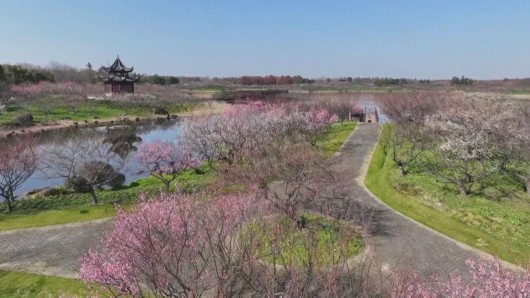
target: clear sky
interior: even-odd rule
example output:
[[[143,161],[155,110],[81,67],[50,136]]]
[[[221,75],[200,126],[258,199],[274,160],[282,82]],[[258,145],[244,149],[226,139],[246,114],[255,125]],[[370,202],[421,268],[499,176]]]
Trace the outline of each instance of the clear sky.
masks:
[[[302,75],[306,77],[375,76],[442,79],[463,75],[476,79],[530,77],[530,1],[472,0],[410,0],[320,1],[276,0],[172,1],[48,0],[0,0],[0,63],[29,63],[45,65],[52,61],[83,67],[89,61],[95,66],[113,62],[118,53],[126,65],[133,66],[140,73],[192,76],[227,76],[281,74]]]

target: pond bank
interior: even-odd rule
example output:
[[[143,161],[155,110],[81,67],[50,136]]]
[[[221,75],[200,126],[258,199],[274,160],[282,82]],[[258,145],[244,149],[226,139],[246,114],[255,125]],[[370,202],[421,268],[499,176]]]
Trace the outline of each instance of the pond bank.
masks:
[[[60,131],[67,129],[85,128],[102,127],[120,125],[125,125],[137,123],[142,123],[160,120],[177,119],[185,118],[195,116],[201,116],[210,114],[221,113],[229,106],[229,104],[217,102],[204,104],[204,106],[187,111],[164,115],[148,114],[144,116],[124,116],[85,120],[81,121],[67,120],[59,120],[48,123],[34,123],[30,126],[10,127],[0,127],[0,139],[17,136],[30,135],[34,134],[37,135],[46,132]]]

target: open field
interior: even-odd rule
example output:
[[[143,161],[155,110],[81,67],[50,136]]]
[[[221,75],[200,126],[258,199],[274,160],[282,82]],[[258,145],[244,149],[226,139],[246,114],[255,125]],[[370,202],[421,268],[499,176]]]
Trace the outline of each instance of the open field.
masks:
[[[509,97],[515,100],[524,101],[530,101],[530,91],[524,91],[526,92],[510,94]]]

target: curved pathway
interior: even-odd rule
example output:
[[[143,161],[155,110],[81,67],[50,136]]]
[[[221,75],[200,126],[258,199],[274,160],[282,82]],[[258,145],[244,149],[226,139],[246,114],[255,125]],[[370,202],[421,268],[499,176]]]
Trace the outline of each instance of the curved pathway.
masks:
[[[355,181],[348,186],[351,196],[335,206],[335,215],[345,219],[357,221],[367,227],[371,243],[375,251],[375,260],[385,269],[391,269],[395,267],[417,270],[424,274],[437,273],[442,275],[452,273],[456,270],[464,275],[468,272],[464,261],[469,257],[475,257],[479,254],[473,249],[468,247],[422,225],[402,215],[386,205],[372,194],[364,185],[364,180],[372,154],[378,140],[380,129],[380,124],[364,123],[359,123],[355,130],[349,137],[339,152],[333,159],[333,167],[343,175],[350,177],[355,177]]]
[[[478,255],[475,251],[401,215],[380,201],[365,188],[363,182],[367,167],[379,136],[380,124],[360,123],[349,137],[339,152],[332,159],[334,169],[349,179],[356,177],[348,186],[347,190],[351,196],[335,204],[333,215],[367,224],[376,259],[384,268],[391,269],[395,266],[406,266],[425,273],[437,272],[441,274],[450,273],[457,270],[463,273],[467,272],[465,258]],[[75,277],[80,265],[79,260],[87,248],[98,247],[105,232],[110,229],[112,221],[108,219],[89,222],[11,231],[0,233],[0,269],[22,271],[71,277]]]

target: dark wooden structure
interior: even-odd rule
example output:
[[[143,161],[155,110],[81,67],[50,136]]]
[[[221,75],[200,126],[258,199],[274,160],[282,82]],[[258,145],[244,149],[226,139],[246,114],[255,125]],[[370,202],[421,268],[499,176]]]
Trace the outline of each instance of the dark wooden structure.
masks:
[[[101,66],[100,71],[107,73],[102,76],[98,76],[98,79],[104,83],[105,87],[105,92],[120,93],[134,93],[134,83],[139,80],[139,76],[131,76],[131,72],[133,71],[134,67],[126,67],[122,62],[118,56],[114,63],[109,67]]]

